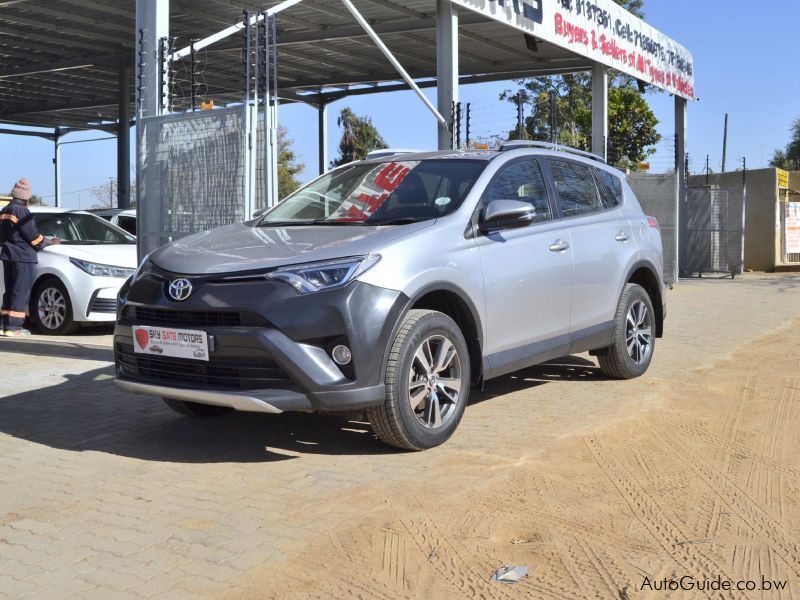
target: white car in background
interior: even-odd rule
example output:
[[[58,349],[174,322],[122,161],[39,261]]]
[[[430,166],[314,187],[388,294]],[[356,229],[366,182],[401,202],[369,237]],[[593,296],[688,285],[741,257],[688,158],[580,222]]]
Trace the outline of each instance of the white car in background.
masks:
[[[130,209],[106,208],[104,209],[89,209],[87,212],[103,218],[107,221],[123,229],[133,235],[137,235],[136,224],[136,209]]]
[[[82,323],[114,322],[116,317],[116,297],[121,286],[134,272],[137,265],[136,238],[122,229],[99,217],[85,211],[40,207],[30,207],[40,233],[46,237],[59,237],[63,243],[45,248],[38,255],[39,260],[29,306],[29,320],[34,327],[44,334],[61,335],[76,332]],[[5,291],[0,277],[0,292]]]

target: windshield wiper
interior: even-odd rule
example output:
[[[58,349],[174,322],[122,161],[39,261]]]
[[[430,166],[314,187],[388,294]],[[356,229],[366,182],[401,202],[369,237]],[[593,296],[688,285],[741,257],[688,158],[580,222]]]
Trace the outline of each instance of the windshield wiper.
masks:
[[[395,225],[408,224],[428,220],[434,219],[437,217],[399,217],[397,218],[388,219],[384,220],[367,221],[363,222],[367,225]]]
[[[313,219],[315,220],[292,221],[269,221],[263,222],[258,225],[260,227],[277,227],[300,226],[331,225],[360,225],[364,223],[363,221],[328,220],[324,219]]]

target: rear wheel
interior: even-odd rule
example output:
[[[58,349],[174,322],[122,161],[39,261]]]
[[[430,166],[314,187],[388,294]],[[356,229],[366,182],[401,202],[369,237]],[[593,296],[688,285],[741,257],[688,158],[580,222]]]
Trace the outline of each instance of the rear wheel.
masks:
[[[411,310],[404,318],[391,348],[386,369],[386,398],[383,404],[368,409],[368,417],[378,438],[389,445],[410,450],[422,450],[442,444],[453,434],[461,419],[468,399],[470,380],[470,365],[466,342],[457,324],[445,314],[429,310]]]
[[[81,326],[73,320],[73,309],[69,295],[64,285],[59,279],[52,277],[39,282],[35,287],[30,302],[30,319],[35,327],[42,333],[50,335],[66,335],[76,332]]]
[[[220,416],[227,414],[233,411],[231,407],[198,403],[167,398],[162,398],[166,405],[176,412],[183,415],[200,418],[204,418]]]
[[[641,376],[646,372],[652,359],[655,345],[655,314],[650,297],[641,286],[629,283],[624,287],[615,316],[615,328],[612,345],[597,354],[600,367],[604,374],[619,379],[629,379]]]

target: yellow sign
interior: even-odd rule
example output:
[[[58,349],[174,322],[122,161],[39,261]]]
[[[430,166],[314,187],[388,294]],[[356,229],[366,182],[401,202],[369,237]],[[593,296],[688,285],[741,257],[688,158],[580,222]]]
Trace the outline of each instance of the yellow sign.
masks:
[[[214,102],[215,101],[212,100],[208,101],[204,101],[200,103],[200,110],[204,111],[207,110],[213,110],[214,108]]]
[[[778,187],[780,189],[789,189],[789,172],[781,169],[777,169]]]
[[[649,172],[651,167],[650,163],[641,162],[638,166],[638,171],[643,172]]]

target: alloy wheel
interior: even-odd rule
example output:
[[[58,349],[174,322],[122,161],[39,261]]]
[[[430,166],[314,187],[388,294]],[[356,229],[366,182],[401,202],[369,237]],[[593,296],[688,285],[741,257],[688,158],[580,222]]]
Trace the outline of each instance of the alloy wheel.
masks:
[[[647,361],[652,350],[652,328],[650,312],[646,304],[642,300],[638,300],[631,305],[628,311],[626,319],[626,340],[627,350],[630,357],[635,364],[641,364]]]
[[[39,320],[44,326],[51,330],[57,329],[63,324],[66,317],[66,300],[63,294],[57,289],[53,287],[48,287],[43,290],[39,296],[37,308]]]
[[[429,429],[438,428],[447,423],[457,413],[456,408],[460,398],[462,385],[460,359],[455,346],[448,338],[442,335],[432,335],[423,340],[416,350],[410,370],[407,397],[413,412],[420,424]]]

